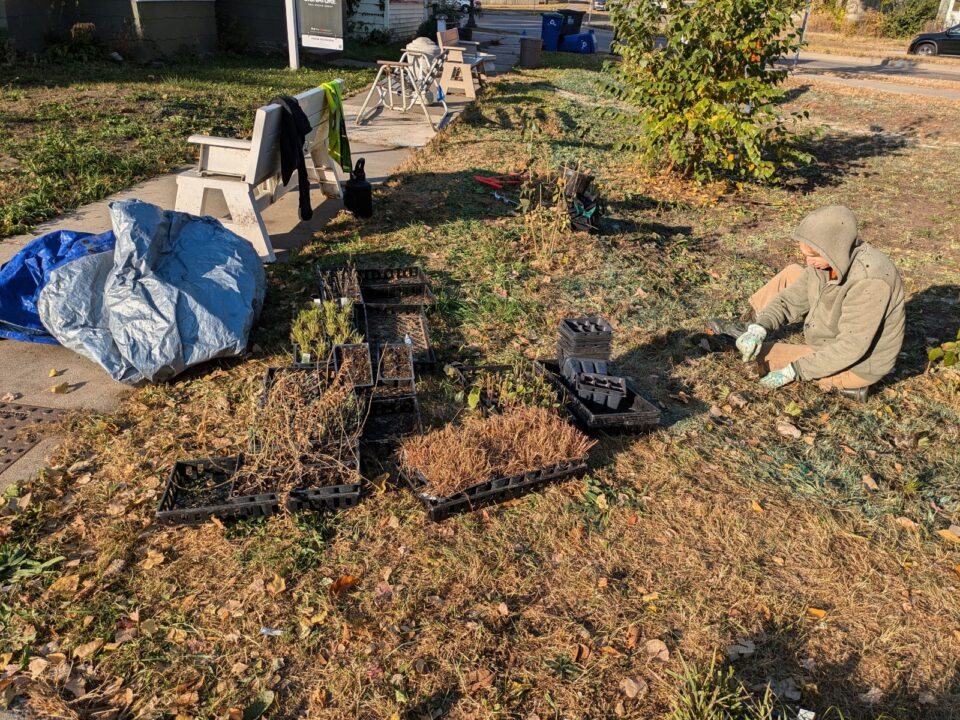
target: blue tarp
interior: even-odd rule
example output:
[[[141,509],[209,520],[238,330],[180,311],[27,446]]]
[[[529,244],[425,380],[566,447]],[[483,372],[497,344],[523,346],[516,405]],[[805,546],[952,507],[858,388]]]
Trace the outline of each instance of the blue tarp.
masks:
[[[88,233],[68,231],[55,231],[32,241],[0,268],[0,338],[47,344],[58,344],[41,322],[37,308],[40,292],[46,284],[52,271],[70,262],[89,255],[113,250],[115,243],[114,233],[110,231],[97,235]]]

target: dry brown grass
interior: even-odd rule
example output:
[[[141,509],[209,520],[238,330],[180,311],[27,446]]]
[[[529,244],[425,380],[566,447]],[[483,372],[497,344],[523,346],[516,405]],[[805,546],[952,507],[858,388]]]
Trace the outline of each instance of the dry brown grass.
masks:
[[[265,400],[254,412],[251,431],[252,445],[238,474],[235,493],[244,495],[267,491],[286,495],[292,489],[332,483],[355,482],[339,479],[356,475],[357,448],[366,412],[365,404],[356,393],[347,368],[330,376],[329,369],[321,366],[316,369],[278,372],[268,390]]]
[[[584,458],[595,443],[553,411],[544,408],[515,405],[502,412],[483,417],[469,416],[459,425],[451,425],[423,436],[412,437],[404,441],[401,454],[404,471],[411,474],[418,472],[428,480],[428,491],[439,496],[449,496],[493,477],[507,477],[554,465],[564,461]]]

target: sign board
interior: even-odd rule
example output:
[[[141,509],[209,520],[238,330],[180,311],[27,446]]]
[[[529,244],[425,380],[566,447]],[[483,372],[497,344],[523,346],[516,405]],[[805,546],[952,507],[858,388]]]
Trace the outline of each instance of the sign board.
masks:
[[[299,22],[302,43],[304,47],[334,50],[343,50],[343,9],[342,0],[298,0]]]

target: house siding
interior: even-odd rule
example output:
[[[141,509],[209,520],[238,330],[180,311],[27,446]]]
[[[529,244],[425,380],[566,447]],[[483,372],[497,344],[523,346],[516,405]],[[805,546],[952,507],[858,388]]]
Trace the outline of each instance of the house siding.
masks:
[[[160,55],[170,55],[185,51],[194,51],[203,54],[213,52],[217,46],[217,31],[215,3],[210,0],[156,0],[149,2],[135,2],[134,9],[136,21],[140,36],[148,51],[153,50]]]
[[[286,45],[286,26],[284,0],[215,0],[217,18],[222,30],[235,32],[238,36],[232,40],[248,39],[256,46],[280,47]]]
[[[404,39],[413,37],[421,23],[426,19],[426,9],[423,1],[411,1],[398,2],[394,0],[389,1],[389,29],[392,36],[397,39]]]
[[[100,38],[107,41],[121,34],[141,40],[143,55],[172,54],[186,47],[206,53],[216,47],[216,27],[215,4],[212,0],[155,0],[147,3],[131,0],[6,0],[6,14],[9,33],[13,37],[18,50],[29,51],[41,49],[49,35],[64,34],[76,23],[93,23]]]

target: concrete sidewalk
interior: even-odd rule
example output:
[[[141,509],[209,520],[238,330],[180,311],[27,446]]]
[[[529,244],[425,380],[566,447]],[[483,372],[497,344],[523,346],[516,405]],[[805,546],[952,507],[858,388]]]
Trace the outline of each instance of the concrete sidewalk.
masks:
[[[0,397],[13,396],[18,404],[109,412],[115,409],[129,388],[113,380],[97,365],[63,347],[0,340]],[[365,158],[367,179],[376,186],[384,183],[415,150],[427,144],[436,134],[418,106],[408,113],[378,112],[373,120],[356,128],[354,120],[366,95],[366,91],[344,100],[353,159]],[[32,233],[0,241],[0,266],[7,261],[33,239],[54,230],[63,229],[99,233],[111,229],[108,207],[115,200],[136,198],[166,208],[174,208],[176,193],[176,172],[155,178],[98,202],[85,206],[38,227]],[[319,203],[310,222],[300,222],[297,211],[298,193],[291,191],[262,213],[280,262],[294,249],[304,246],[343,207],[339,201],[326,200],[315,190],[312,198]],[[57,437],[47,437],[0,474],[0,490],[33,477],[44,464],[58,442]],[[443,125],[449,125],[469,104],[464,98],[447,98],[451,116]],[[55,395],[51,387],[68,382],[69,392]],[[217,208],[215,202],[209,213],[226,215],[225,207]],[[438,119],[442,113],[441,108],[430,108],[431,115]],[[57,370],[57,377],[50,377],[51,370]]]

